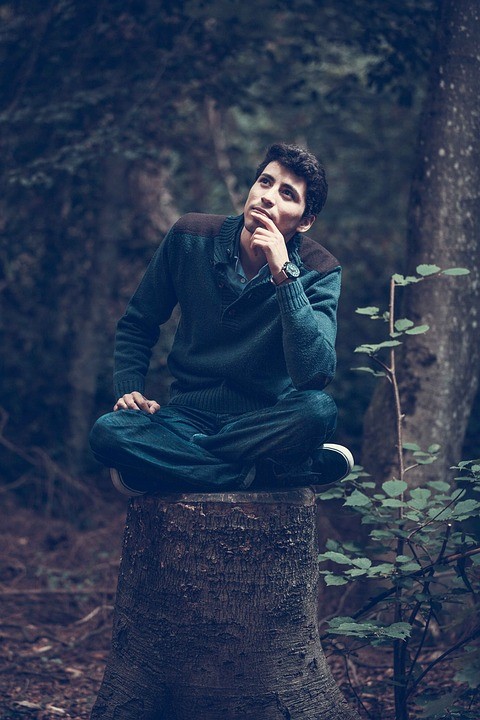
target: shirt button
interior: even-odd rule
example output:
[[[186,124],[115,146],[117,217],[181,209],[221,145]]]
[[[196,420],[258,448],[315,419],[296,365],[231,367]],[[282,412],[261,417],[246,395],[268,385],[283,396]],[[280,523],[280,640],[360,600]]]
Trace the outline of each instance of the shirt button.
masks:
[[[247,280],[243,277],[239,279],[241,280],[240,281],[241,283],[245,283],[246,281]]]

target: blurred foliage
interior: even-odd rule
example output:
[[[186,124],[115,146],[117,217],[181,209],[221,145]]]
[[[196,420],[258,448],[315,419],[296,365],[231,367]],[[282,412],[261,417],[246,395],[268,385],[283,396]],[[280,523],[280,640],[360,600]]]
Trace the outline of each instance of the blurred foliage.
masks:
[[[244,196],[266,145],[279,139],[306,144],[323,159],[329,176],[330,198],[312,234],[338,257],[345,269],[338,344],[339,370],[332,391],[341,408],[338,437],[359,449],[362,417],[372,386],[350,370],[354,346],[367,339],[353,310],[382,298],[389,275],[403,264],[406,209],[437,4],[434,0],[323,0],[266,0],[242,4],[229,0],[115,0],[75,2],[71,0],[18,0],[0,3],[0,129],[2,164],[0,179],[0,355],[3,366],[2,404],[11,416],[5,431],[26,446],[38,445],[75,471],[88,464],[85,427],[111,406],[111,358],[115,324],[171,218],[192,210],[232,213],[232,207],[207,106],[213,102],[225,141],[225,154],[239,193]],[[174,322],[154,354],[150,392],[164,400],[168,379],[164,361]],[[18,474],[21,462],[2,450],[7,480]],[[145,203],[145,182],[154,199]]]

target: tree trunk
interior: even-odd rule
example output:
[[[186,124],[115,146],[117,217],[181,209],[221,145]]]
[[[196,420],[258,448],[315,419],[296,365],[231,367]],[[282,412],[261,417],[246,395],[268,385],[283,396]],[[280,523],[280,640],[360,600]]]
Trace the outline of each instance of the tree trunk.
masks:
[[[359,720],[358,715],[346,705],[327,665],[319,639],[317,624],[317,553],[315,533],[315,502],[313,490],[302,489],[277,493],[240,493],[149,496],[131,502],[128,512],[116,602],[112,648],[100,692],[91,716],[92,720],[190,720],[195,717],[204,720]]]
[[[479,77],[480,37],[480,17],[478,0],[443,0],[435,50],[433,58],[429,93],[421,128],[417,170],[413,181],[409,209],[408,274],[415,274],[415,268],[421,263],[436,264],[443,269],[460,266],[470,268],[470,276],[433,278],[408,287],[405,293],[405,304],[398,317],[406,317],[418,324],[429,324],[430,330],[424,335],[410,336],[402,349],[398,365],[406,441],[415,442],[425,449],[433,442],[442,445],[440,460],[409,475],[413,486],[432,479],[447,479],[450,467],[461,459],[461,449],[478,382],[480,367],[480,326],[478,317],[480,294],[480,86]],[[396,473],[391,388],[384,382],[377,389],[365,419],[363,465],[380,480]]]

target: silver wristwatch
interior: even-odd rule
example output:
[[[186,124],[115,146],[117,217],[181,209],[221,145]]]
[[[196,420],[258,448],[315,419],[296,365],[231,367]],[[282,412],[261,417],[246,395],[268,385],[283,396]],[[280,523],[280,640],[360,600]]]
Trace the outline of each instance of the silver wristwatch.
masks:
[[[298,278],[300,275],[300,270],[296,264],[290,261],[287,261],[279,272],[274,275],[272,275],[271,279],[272,283],[276,285],[280,285],[285,282],[289,280]]]

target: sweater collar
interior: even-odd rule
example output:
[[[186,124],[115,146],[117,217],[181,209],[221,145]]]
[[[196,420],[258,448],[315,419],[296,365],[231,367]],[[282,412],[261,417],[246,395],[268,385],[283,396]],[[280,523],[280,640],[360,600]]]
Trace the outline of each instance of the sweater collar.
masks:
[[[243,214],[236,216],[227,216],[221,228],[219,235],[214,238],[214,265],[230,263],[234,255],[236,238],[243,228],[244,218]],[[301,247],[302,237],[302,233],[296,233],[288,243],[287,248],[290,259],[298,265],[302,264],[299,252]]]

